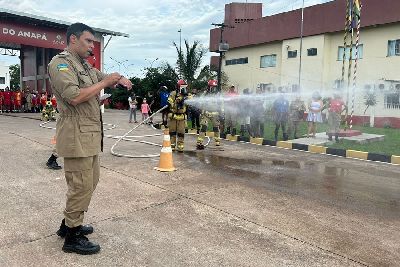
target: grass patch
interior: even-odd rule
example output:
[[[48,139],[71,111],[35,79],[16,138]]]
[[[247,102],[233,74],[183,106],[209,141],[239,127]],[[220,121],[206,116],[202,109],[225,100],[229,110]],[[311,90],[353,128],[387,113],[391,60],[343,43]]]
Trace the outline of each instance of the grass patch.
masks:
[[[400,129],[386,128],[378,128],[359,126],[353,126],[353,130],[358,130],[364,133],[383,135],[385,136],[384,141],[374,142],[366,144],[360,144],[346,140],[342,140],[338,143],[333,143],[332,145],[328,145],[328,147],[344,149],[348,150],[348,149],[361,151],[381,154],[388,155],[396,155],[400,156]],[[274,136],[275,124],[271,121],[267,121],[264,125],[264,139],[274,140]],[[299,126],[299,131],[298,135],[299,137],[307,135],[307,122],[301,122]],[[317,132],[326,132],[328,126],[326,122],[321,124],[317,124]],[[283,140],[282,134],[282,130],[280,128],[278,136],[278,140]],[[241,133],[240,132],[240,125],[237,125],[237,134]],[[191,129],[191,123],[192,122],[188,121],[188,128]],[[209,125],[208,130],[212,131],[211,125]],[[249,136],[246,132],[244,136]],[[294,137],[291,135],[290,139]]]

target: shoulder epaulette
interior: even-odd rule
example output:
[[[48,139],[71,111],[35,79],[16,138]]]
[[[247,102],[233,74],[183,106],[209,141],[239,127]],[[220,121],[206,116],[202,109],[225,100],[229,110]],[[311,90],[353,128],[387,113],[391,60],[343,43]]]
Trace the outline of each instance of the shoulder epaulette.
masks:
[[[63,58],[64,58],[70,55],[68,52],[69,51],[63,51],[56,56]]]

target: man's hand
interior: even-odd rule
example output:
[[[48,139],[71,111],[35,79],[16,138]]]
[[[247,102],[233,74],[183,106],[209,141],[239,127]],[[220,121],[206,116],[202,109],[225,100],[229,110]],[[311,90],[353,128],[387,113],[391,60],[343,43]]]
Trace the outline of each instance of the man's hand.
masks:
[[[132,82],[130,80],[123,76],[120,76],[120,77],[117,84],[119,84],[128,89],[129,90],[133,89],[132,88]]]
[[[119,82],[122,76],[118,73],[112,73],[108,75],[101,81],[104,83],[105,87],[112,87],[116,86]]]

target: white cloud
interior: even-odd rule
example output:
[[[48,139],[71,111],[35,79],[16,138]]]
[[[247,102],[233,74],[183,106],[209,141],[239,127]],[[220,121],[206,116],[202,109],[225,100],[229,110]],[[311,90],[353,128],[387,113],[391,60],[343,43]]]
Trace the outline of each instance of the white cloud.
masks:
[[[179,35],[178,30],[182,28],[182,43],[186,38],[190,41],[199,40],[206,48],[209,44],[209,30],[214,27],[210,24],[223,22],[224,14],[224,5],[233,1],[221,0],[150,0],[144,1],[140,0],[100,0],[80,1],[76,0],[64,1],[50,0],[46,1],[32,0],[0,0],[0,7],[70,22],[82,22],[94,27],[130,34],[130,38],[118,37],[113,37],[105,53],[105,63],[109,71],[124,71],[128,74],[142,75],[143,68],[148,66],[153,59],[159,58],[153,66],[165,61],[175,64],[176,51],[172,44],[173,40],[179,44]],[[249,3],[263,2],[263,12],[264,16],[300,8],[303,0],[270,0],[258,1],[248,0]],[[329,0],[305,0],[305,6],[326,2]],[[131,65],[125,70],[114,61],[109,58],[111,57],[121,62],[126,60],[125,66]],[[204,64],[208,64],[209,58],[205,58]],[[0,61],[5,61],[4,57],[0,56]],[[16,59],[5,58],[10,62]]]

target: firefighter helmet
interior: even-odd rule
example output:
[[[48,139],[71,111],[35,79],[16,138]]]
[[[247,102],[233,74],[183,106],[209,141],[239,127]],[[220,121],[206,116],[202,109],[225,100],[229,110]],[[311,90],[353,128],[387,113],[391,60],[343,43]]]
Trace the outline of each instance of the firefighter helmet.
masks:
[[[177,91],[181,94],[187,95],[187,86],[188,86],[186,81],[182,79],[180,79],[179,81],[178,79],[177,86]]]
[[[179,81],[178,79],[177,86],[180,87],[182,85],[187,85],[187,82],[185,80],[181,79]]]

